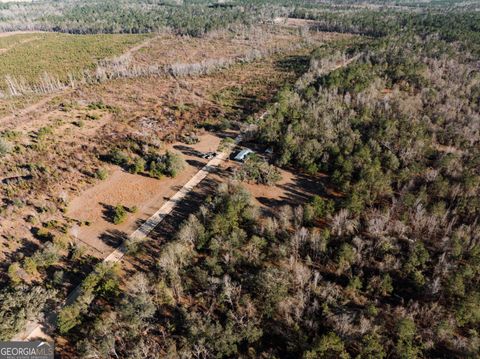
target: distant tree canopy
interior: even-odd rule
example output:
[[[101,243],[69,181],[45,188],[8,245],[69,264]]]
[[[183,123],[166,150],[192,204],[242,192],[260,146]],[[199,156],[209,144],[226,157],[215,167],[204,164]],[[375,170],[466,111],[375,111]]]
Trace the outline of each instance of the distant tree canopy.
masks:
[[[250,24],[268,21],[280,16],[317,20],[316,27],[320,30],[356,33],[374,36],[381,36],[402,32],[410,32],[420,35],[438,33],[442,39],[472,43],[471,38],[478,44],[478,29],[480,16],[478,11],[478,3],[450,0],[418,3],[410,0],[392,2],[387,0],[369,1],[376,6],[365,6],[364,2],[352,1],[313,2],[305,0],[238,0],[230,2],[218,2],[205,0],[189,1],[157,1],[141,0],[133,1],[117,0],[104,1],[69,1],[65,2],[45,1],[36,3],[0,4],[0,27],[8,30],[19,29],[30,29],[49,30],[76,33],[140,33],[160,31],[168,27],[178,34],[194,36],[201,36],[210,31],[229,27],[236,24]],[[18,21],[20,15],[24,20]]]
[[[200,6],[157,6],[125,7],[119,6],[117,2],[107,2],[91,5],[83,4],[71,8],[61,15],[50,15],[40,19],[40,23],[51,24],[54,31],[59,31],[75,33],[140,33],[153,32],[171,28],[175,32],[182,35],[200,36],[212,30],[222,28],[235,23],[247,24],[249,20],[245,12],[234,9],[221,7],[213,9]]]

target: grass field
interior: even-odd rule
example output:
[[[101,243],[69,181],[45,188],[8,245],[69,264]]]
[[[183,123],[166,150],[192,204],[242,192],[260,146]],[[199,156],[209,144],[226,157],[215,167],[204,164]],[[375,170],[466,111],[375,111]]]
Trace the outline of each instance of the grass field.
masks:
[[[75,35],[52,33],[34,33],[30,34],[19,34],[0,38],[0,89],[6,89],[5,77],[10,76],[18,80],[24,81],[30,85],[36,84],[41,76],[46,72],[50,75],[58,78],[62,81],[67,80],[69,74],[77,74],[86,69],[92,69],[99,60],[120,54],[136,44],[146,39],[147,35]]]

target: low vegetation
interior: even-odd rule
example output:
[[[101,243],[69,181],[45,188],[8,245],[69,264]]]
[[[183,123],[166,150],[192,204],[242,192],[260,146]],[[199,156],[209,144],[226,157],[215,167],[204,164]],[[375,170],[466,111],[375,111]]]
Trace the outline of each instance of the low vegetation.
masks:
[[[11,148],[10,144],[5,140],[2,138],[0,138],[0,158],[6,155],[10,152]]]
[[[0,56],[0,95],[11,95],[52,92],[61,88],[67,84],[71,85],[84,80],[88,77],[93,76],[92,72],[100,60],[119,55],[136,44],[146,39],[145,35],[92,35],[84,36],[61,34],[46,34],[40,33],[28,35],[11,35],[5,38],[13,43],[10,48]],[[25,41],[26,37],[32,41]]]

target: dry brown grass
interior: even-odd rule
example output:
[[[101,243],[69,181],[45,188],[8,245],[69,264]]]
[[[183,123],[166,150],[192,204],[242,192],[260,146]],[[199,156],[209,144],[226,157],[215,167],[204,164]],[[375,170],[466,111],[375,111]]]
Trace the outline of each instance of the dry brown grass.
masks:
[[[31,229],[51,220],[56,220],[70,227],[73,223],[61,210],[78,195],[99,181],[91,176],[100,167],[105,165],[97,157],[116,144],[137,138],[174,139],[176,134],[191,130],[195,124],[209,118],[228,116],[240,116],[260,107],[274,95],[276,90],[285,83],[294,81],[298,75],[295,68],[280,66],[288,59],[305,55],[309,52],[308,46],[300,50],[281,52],[274,56],[246,64],[240,64],[209,75],[179,79],[164,77],[153,77],[115,80],[95,85],[84,86],[66,94],[60,94],[44,105],[27,114],[2,123],[2,129],[18,131],[19,136],[11,141],[17,152],[6,156],[0,165],[0,173],[5,177],[32,174],[33,178],[11,184],[0,193],[0,201],[2,205],[0,233],[0,259],[5,265],[18,259],[12,252],[28,252],[28,248],[34,249],[41,244],[32,234]],[[237,52],[246,50],[221,35],[217,34],[205,39],[180,39],[172,36],[157,40],[152,46],[141,50],[135,57],[136,61],[150,61],[161,56],[161,61],[200,61],[211,56],[236,56]],[[288,48],[291,42],[301,39],[295,32],[283,30],[278,34],[278,41],[269,40]],[[113,110],[90,110],[88,104],[100,101],[109,105]],[[37,138],[38,130],[43,127],[50,127],[52,132],[39,142]],[[319,41],[330,41],[332,34],[323,38],[321,34],[314,34]],[[175,42],[181,42],[176,53],[170,49]],[[225,92],[230,103],[226,103]]]

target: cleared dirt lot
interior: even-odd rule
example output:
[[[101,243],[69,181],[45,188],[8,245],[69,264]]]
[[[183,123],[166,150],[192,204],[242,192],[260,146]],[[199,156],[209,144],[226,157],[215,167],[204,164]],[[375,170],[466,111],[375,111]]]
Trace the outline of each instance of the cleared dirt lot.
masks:
[[[88,222],[89,225],[74,226],[71,231],[71,235],[85,245],[92,256],[104,258],[144,221],[155,213],[161,205],[184,185],[199,169],[205,165],[208,161],[202,158],[200,154],[217,149],[220,138],[208,133],[199,136],[200,142],[194,145],[186,145],[179,142],[169,145],[167,149],[180,154],[185,160],[187,164],[186,168],[175,178],[164,177],[160,180],[139,175],[130,174],[115,166],[111,167],[112,174],[108,178],[82,193],[71,202],[66,215],[82,223]],[[119,225],[112,224],[107,212],[117,205],[123,205],[129,208],[137,207],[137,212],[129,214],[127,220]]]

